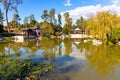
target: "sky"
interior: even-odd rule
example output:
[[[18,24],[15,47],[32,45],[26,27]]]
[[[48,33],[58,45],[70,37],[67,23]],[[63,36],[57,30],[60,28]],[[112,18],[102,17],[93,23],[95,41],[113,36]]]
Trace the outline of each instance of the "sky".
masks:
[[[102,11],[108,11],[112,13],[118,13],[116,14],[120,15],[120,0],[23,0],[23,3],[18,5],[18,13],[21,19],[21,23],[23,23],[23,19],[26,17],[31,16],[29,15],[34,14],[35,17],[38,22],[42,21],[41,16],[43,12],[43,10],[47,9],[48,11],[53,8],[56,9],[56,16],[59,13],[64,14],[62,13],[69,12],[70,16],[73,20],[74,23],[78,18],[79,20],[80,16],[83,16],[83,18],[87,19],[96,14],[97,12]],[[13,16],[13,14],[16,12],[14,11],[9,11],[9,21],[12,20]],[[4,9],[2,4],[0,4],[0,7],[4,13]],[[64,21],[63,19],[62,21]]]

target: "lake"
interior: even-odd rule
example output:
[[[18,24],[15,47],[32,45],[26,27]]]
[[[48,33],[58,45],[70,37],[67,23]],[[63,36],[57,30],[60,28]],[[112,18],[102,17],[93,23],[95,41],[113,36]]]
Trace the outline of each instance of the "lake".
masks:
[[[45,80],[86,80],[120,80],[120,47],[115,45],[102,45],[96,46],[89,42],[84,43],[82,40],[78,40],[64,39],[65,40],[57,39],[49,39],[45,38],[42,40],[27,40],[22,43],[13,43],[15,42],[7,43],[0,43],[0,55],[3,56],[10,56],[14,58],[19,58],[23,59],[24,58],[28,58],[35,62],[42,62],[40,61],[50,62],[54,64],[55,65],[55,69],[48,75],[43,76],[42,79]]]

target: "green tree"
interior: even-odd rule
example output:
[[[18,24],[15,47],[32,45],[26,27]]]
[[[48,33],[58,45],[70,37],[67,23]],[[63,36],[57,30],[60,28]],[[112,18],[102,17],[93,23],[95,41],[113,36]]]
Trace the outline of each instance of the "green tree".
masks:
[[[44,22],[41,27],[43,32],[45,36],[49,36],[54,34],[54,27],[55,29],[54,25],[47,22]]]
[[[45,21],[43,22],[47,22],[49,17],[48,10],[44,10],[42,15],[41,18]]]
[[[76,26],[79,28],[83,28],[83,25],[84,19],[81,15],[80,20],[79,18],[76,22]]]
[[[69,12],[65,12],[64,14],[65,20],[68,18],[69,18]]]
[[[3,13],[0,8],[0,24],[3,25],[4,17],[3,18]]]
[[[4,26],[0,24],[0,33],[4,32],[3,27]]]
[[[28,24],[29,19],[28,21],[28,17],[25,17],[23,21],[25,25],[27,22]]]
[[[61,18],[61,14],[58,14],[58,25],[62,25]]]
[[[9,10],[15,10],[17,13],[17,5],[23,2],[21,1],[23,0],[0,0],[0,3],[2,3],[4,7],[5,11],[6,23],[7,23],[8,33],[10,32],[8,21],[8,14]]]
[[[109,38],[110,41],[115,44],[119,42],[120,40],[120,28],[116,28],[111,34]]]
[[[18,14],[14,14],[13,19],[15,27],[16,25],[17,27],[19,23],[20,24],[19,22],[21,19],[19,15]]]
[[[24,22],[24,26],[27,27],[28,27],[29,18],[27,17],[25,17],[23,21]]]
[[[34,14],[31,14],[30,17],[30,22],[33,22],[31,21],[35,20]]]
[[[61,16],[62,15],[58,14],[58,25],[56,25],[55,30],[56,31],[54,31],[56,36],[60,36],[62,34],[60,32],[62,31],[62,27],[61,26],[62,22],[61,24]]]
[[[9,26],[15,26],[15,23],[12,19],[9,23],[8,21]]]
[[[63,33],[68,34],[69,34],[69,33],[72,28],[72,18],[69,17],[69,13],[67,11],[65,14],[64,12],[65,22],[66,22],[63,28]]]
[[[55,18],[55,9],[53,7],[49,12],[50,23],[53,23],[53,21]]]
[[[37,23],[37,21],[36,20],[32,20],[29,25],[31,27],[35,26]]]
[[[31,14],[29,18],[30,18],[30,22],[29,26],[32,27],[36,25],[37,23],[36,18],[35,20],[34,14]]]

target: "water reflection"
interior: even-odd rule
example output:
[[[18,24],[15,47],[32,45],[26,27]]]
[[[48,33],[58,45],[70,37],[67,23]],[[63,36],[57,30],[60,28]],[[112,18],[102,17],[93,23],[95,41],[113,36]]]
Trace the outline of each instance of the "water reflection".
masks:
[[[89,78],[85,78],[81,77],[84,75],[89,76],[95,75],[93,76],[97,78],[102,77],[97,75],[109,75],[109,80],[111,80],[114,78],[116,80],[119,78],[120,78],[119,76],[117,76],[120,72],[120,47],[116,46],[106,46],[108,45],[95,46],[90,42],[85,43],[80,40],[76,42],[75,40],[67,39],[62,40],[60,39],[51,39],[45,38],[42,40],[36,40],[26,41],[22,43],[8,43],[0,44],[0,51],[1,55],[5,56],[12,55],[19,57],[23,57],[24,56],[25,58],[28,57],[36,61],[46,60],[47,61],[51,61],[56,65],[57,69],[56,68],[55,74],[64,74],[59,72],[64,72],[65,75],[73,80],[78,80],[78,78],[82,78],[82,79],[86,80]],[[76,72],[76,79],[71,76],[72,74],[73,76]],[[111,78],[110,74],[114,75],[113,74],[116,76]],[[97,80],[92,78],[91,78],[91,80]],[[91,74],[87,74],[90,72],[92,72]],[[53,76],[54,74],[54,73],[52,74]],[[107,79],[102,79],[105,80]]]
[[[72,53],[72,41],[69,39],[64,39],[63,43],[64,41],[65,53],[64,55],[66,56],[69,56],[70,53]]]
[[[104,46],[101,46],[97,47],[93,49],[92,48],[90,54],[86,54],[86,57],[88,58],[86,58],[90,66],[96,68],[97,69],[97,73],[99,74],[103,74],[102,75],[113,73],[112,74],[115,72],[115,68],[120,65],[120,51],[119,53],[120,48],[118,47],[112,46],[114,47]]]

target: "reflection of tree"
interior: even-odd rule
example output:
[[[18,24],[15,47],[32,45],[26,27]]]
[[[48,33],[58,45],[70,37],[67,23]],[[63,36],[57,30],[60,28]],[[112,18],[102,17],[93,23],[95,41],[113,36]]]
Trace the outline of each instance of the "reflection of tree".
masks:
[[[6,51],[8,55],[9,56],[10,56],[11,44],[9,43],[6,48],[7,48],[7,51]]]
[[[46,50],[54,48],[57,44],[55,43],[54,39],[50,39],[46,38],[44,40],[43,38],[43,43],[41,47],[42,50]]]
[[[56,51],[55,49],[50,49],[50,51],[49,55],[52,61],[55,61],[56,59],[56,53],[55,55]]]
[[[56,51],[54,49],[50,49],[45,51],[41,54],[43,55],[45,60],[48,60],[49,56],[51,60],[54,61],[56,60],[56,53],[55,55]]]
[[[62,54],[62,44],[61,46],[62,40],[60,39],[55,39],[55,43],[57,44],[58,48],[58,55],[61,56]]]
[[[50,59],[54,61],[56,57],[55,58],[56,53],[55,55],[56,52],[54,52],[54,48],[56,50],[57,43],[56,43],[54,39],[50,39],[47,38],[43,39],[43,43],[41,47],[42,51],[43,50],[45,51],[42,53],[45,59],[48,59],[48,57],[52,58]]]
[[[1,56],[5,56],[5,45],[7,44],[0,44],[0,54]]]
[[[19,46],[17,47],[12,47],[12,49],[16,55],[16,56],[20,56],[20,48],[22,47]]]
[[[87,60],[91,67],[93,67],[97,68],[97,73],[100,74],[104,74],[102,75],[108,74],[114,72],[115,67],[120,64],[120,56],[119,52],[120,48],[118,47],[114,47],[104,46],[100,46],[98,47],[93,47],[95,48],[91,47],[90,46],[91,50],[90,48],[90,54],[86,54]]]
[[[48,51],[45,51],[41,54],[43,55],[45,60],[49,60],[47,59],[49,58]]]
[[[28,40],[24,42],[22,46],[27,54],[31,54],[34,55],[39,48],[40,47],[36,45],[37,43],[37,41],[36,40],[30,41],[29,42]]]
[[[56,59],[56,54],[58,50],[58,54],[61,55],[62,53],[60,48],[61,46],[61,42],[63,42],[59,39],[43,39],[43,43],[41,47],[42,50],[44,50],[43,53],[42,53],[45,59],[48,59],[48,57],[53,61],[57,60]]]
[[[20,44],[16,43],[8,43],[4,44],[1,44],[0,47],[0,52],[4,54],[4,57],[6,52],[7,56],[10,56],[11,52],[12,49],[16,55],[17,56],[21,55],[20,54]]]
[[[62,46],[60,45],[58,45],[58,55],[61,56],[62,54]]]
[[[64,55],[66,56],[70,56],[69,55],[72,51],[72,40],[68,39],[64,39],[63,43],[64,41],[65,53]]]

